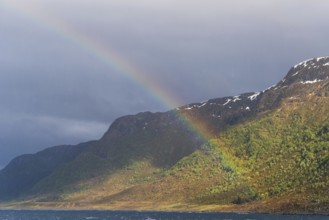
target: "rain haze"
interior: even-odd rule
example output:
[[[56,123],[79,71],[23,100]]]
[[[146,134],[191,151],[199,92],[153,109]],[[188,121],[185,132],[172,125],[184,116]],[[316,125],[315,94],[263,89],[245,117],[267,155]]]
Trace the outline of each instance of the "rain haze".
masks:
[[[165,0],[110,0],[1,0],[0,6],[0,169],[16,156],[27,153],[34,153],[47,147],[64,144],[74,144],[100,138],[114,120],[121,116],[146,111],[166,111],[184,104],[203,101],[209,99],[265,89],[281,80],[293,65],[309,58],[329,55],[329,1],[323,0],[308,1],[304,0],[236,0],[228,1],[200,0]]]

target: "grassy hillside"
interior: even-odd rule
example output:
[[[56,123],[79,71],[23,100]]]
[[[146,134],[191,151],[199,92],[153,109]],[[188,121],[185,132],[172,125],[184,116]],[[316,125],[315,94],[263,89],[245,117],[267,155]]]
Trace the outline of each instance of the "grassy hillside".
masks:
[[[71,165],[58,170],[54,175],[62,176],[58,181],[65,181],[73,183],[69,185],[43,182],[47,186],[51,185],[57,190],[41,196],[36,196],[19,204],[25,207],[89,208],[138,209],[217,210],[267,211],[276,212],[312,212],[329,213],[329,99],[327,93],[311,92],[304,95],[285,98],[277,109],[271,112],[260,115],[256,119],[231,127],[211,140],[200,149],[180,160],[170,168],[156,165],[153,160],[147,157],[141,158],[137,157],[119,169],[103,169],[109,160],[100,161],[98,157],[93,161],[91,156],[83,154],[76,160],[77,167]],[[73,175],[88,175],[93,175],[89,178],[80,178],[81,181],[70,182],[70,178],[79,179]],[[83,167],[84,162],[100,168],[92,167],[92,170],[99,170],[102,175],[89,172],[90,166]],[[74,169],[86,171],[80,172],[74,173]],[[63,175],[69,179],[64,180]]]
[[[329,104],[327,97],[318,97],[312,94],[306,97],[287,100],[281,108],[267,116],[246,124],[232,128],[220,135],[218,139],[212,141],[211,152],[216,152],[223,157],[222,164],[227,172],[221,185],[214,185],[202,194],[199,201],[203,203],[229,202],[237,204],[246,203],[253,201],[264,201],[275,198],[283,201],[277,208],[270,203],[269,209],[306,210],[315,211],[324,209],[328,211],[329,207],[329,120],[328,108]]]

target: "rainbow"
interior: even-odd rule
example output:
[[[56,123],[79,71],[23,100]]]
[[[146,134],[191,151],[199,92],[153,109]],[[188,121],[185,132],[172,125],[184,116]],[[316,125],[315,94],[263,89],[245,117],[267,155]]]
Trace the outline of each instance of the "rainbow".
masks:
[[[13,0],[11,0],[6,3],[6,6],[15,12],[27,17],[36,22],[44,28],[56,33],[84,50],[129,79],[133,80],[137,85],[143,88],[157,100],[164,105],[165,108],[173,109],[180,105],[181,102],[177,99],[175,95],[173,94],[154,78],[153,78],[143,70],[134,65],[118,53],[108,45],[105,45],[95,40],[73,26],[69,24],[60,18],[50,14],[49,12],[45,13],[45,11],[37,5],[32,2],[28,2]],[[197,135],[207,141],[211,136],[210,132],[208,132],[207,126],[201,121],[194,118],[180,111],[176,111],[178,115],[184,123],[187,128],[192,130]]]

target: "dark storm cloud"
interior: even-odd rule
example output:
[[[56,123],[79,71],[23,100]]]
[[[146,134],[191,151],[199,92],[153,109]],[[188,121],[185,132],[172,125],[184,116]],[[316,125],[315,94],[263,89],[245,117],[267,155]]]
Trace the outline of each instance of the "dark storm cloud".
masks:
[[[165,1],[143,0],[138,1],[126,0],[115,1],[99,0],[90,1],[86,0],[5,0],[0,3],[0,149],[0,166],[5,164],[13,157],[22,153],[34,152],[48,146],[69,143],[76,143],[100,137],[114,119],[120,116],[149,110],[154,111],[167,111],[171,103],[164,103],[161,97],[154,97],[154,93],[136,82],[133,78],[121,73],[102,61],[91,51],[78,42],[56,29],[34,9],[34,5],[47,15],[51,15],[55,22],[61,21],[68,24],[94,41],[111,48],[128,62],[144,71],[146,75],[161,83],[184,104],[227,95],[235,95],[243,92],[263,90],[281,79],[292,65],[305,59],[329,54],[328,1],[278,0],[263,1],[257,0],[210,1],[170,0]]]

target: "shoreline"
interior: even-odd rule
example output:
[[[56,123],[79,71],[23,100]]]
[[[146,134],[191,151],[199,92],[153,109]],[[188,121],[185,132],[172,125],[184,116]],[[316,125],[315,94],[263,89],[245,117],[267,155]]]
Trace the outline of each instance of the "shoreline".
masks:
[[[198,214],[203,213],[217,213],[240,214],[250,214],[271,215],[275,215],[292,216],[296,215],[307,216],[329,216],[329,212],[280,212],[272,211],[274,212],[269,211],[236,209],[228,205],[220,206],[223,208],[221,210],[219,205],[217,208],[219,209],[207,209],[206,210],[207,206],[198,206],[201,209],[197,209],[197,207],[194,207],[190,209],[188,207],[182,208],[165,209],[161,208],[157,209],[148,209],[138,208],[134,209],[124,208],[119,209],[113,208],[108,208],[78,207],[73,208],[63,207],[40,206],[36,207],[23,206],[19,207],[11,206],[10,205],[6,207],[0,204],[0,211],[29,211],[34,212],[32,211],[41,212],[45,211],[60,212],[120,212],[143,212],[148,213],[146,212],[153,213],[194,213]],[[245,207],[239,207],[242,208],[247,208]]]

